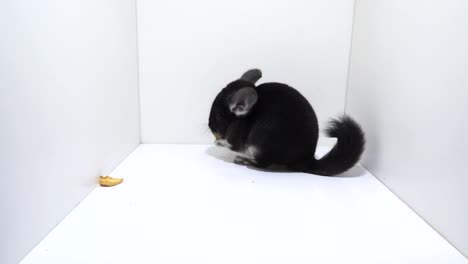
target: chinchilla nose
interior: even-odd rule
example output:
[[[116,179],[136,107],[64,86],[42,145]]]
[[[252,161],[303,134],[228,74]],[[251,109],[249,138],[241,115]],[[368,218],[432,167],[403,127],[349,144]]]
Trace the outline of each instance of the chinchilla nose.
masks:
[[[212,132],[216,140],[218,140],[222,138],[220,133],[218,132]]]

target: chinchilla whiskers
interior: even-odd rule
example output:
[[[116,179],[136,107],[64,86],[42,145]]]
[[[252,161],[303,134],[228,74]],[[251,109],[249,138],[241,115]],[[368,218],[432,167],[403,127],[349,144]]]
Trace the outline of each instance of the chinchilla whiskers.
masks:
[[[203,128],[203,134],[205,134],[209,132],[210,130],[208,124],[209,123],[204,123],[202,124]]]

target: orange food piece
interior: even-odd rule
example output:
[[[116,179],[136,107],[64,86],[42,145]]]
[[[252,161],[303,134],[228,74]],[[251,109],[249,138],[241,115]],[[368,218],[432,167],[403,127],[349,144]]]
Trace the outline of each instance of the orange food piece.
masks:
[[[115,178],[108,176],[100,176],[99,183],[102,186],[109,187],[117,185],[123,182],[123,179],[121,178]]]

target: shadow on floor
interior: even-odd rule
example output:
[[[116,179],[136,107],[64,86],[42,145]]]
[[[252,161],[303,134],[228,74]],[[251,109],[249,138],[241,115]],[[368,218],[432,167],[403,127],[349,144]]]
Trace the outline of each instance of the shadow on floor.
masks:
[[[214,146],[209,146],[205,151],[205,153],[219,160],[230,163],[234,163],[234,160],[236,156],[236,153],[228,149],[220,147]],[[363,176],[367,172],[362,166],[358,165],[345,172],[341,174],[332,177],[343,178],[351,178]],[[266,169],[250,166],[246,166],[250,169],[266,172],[281,173],[296,173],[298,172],[289,170],[284,166],[278,165],[274,165]],[[325,177],[329,176],[314,175],[316,176]],[[237,166],[242,166],[241,164]]]

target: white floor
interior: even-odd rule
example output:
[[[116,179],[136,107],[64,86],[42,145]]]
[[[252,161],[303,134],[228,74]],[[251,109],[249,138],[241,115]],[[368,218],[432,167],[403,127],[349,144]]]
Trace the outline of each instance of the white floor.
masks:
[[[110,176],[126,178],[121,185],[110,188],[98,187],[23,260],[21,264],[38,263],[50,264],[57,263],[103,264],[136,263],[233,263],[237,264],[260,263],[372,264],[433,264],[467,264],[467,260],[369,173],[358,167],[340,177],[323,177],[299,173],[264,172],[236,165],[225,161],[233,158],[215,147],[195,145],[142,145],[113,172]]]

